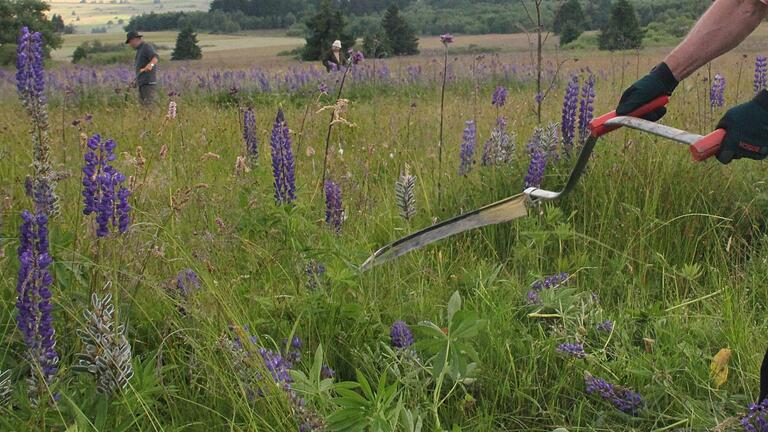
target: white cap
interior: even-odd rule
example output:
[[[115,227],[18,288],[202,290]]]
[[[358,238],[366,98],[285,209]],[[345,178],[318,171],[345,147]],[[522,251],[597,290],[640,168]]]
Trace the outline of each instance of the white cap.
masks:
[[[342,44],[340,40],[335,40],[332,45],[332,47],[341,49],[340,48],[342,47]]]

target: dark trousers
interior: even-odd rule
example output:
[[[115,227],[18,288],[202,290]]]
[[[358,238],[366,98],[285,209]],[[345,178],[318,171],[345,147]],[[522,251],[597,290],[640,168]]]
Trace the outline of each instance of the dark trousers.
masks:
[[[144,84],[138,86],[139,94],[139,100],[142,105],[146,107],[150,106],[154,103],[156,88],[156,84]]]

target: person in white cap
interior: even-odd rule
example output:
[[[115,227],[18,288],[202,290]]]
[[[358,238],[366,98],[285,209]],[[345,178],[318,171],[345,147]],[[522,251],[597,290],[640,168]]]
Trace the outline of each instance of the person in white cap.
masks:
[[[339,70],[341,66],[346,64],[347,60],[342,51],[342,44],[340,40],[335,40],[332,45],[331,50],[325,55],[323,59],[323,63],[326,68],[328,72]]]

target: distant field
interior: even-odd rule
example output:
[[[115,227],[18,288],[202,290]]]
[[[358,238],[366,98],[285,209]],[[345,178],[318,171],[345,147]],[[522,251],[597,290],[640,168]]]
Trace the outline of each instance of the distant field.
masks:
[[[104,26],[110,21],[114,23],[108,27],[109,32],[121,33],[123,25],[118,24],[121,19],[127,23],[131,16],[152,12],[193,11],[203,11],[208,10],[210,0],[158,0],[159,4],[152,0],[125,0],[127,3],[119,4],[119,0],[86,0],[84,4],[78,0],[48,0],[51,7],[50,13],[62,15],[66,23],[76,25],[79,31],[89,33],[92,28]]]

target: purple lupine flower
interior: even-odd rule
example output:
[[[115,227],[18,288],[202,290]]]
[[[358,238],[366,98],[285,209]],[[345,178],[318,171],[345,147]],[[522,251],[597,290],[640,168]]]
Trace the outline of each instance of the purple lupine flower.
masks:
[[[512,161],[515,155],[515,144],[513,139],[506,130],[507,123],[503,116],[498,116],[496,122],[496,127],[492,130],[491,135],[484,145],[481,163],[484,166],[488,166],[498,164],[508,163]]]
[[[126,180],[125,176],[114,168],[110,163],[116,159],[115,153],[116,143],[110,139],[103,142],[100,135],[96,134],[87,140],[88,150],[84,156],[83,178],[82,182],[83,188],[82,194],[84,205],[83,213],[87,216],[95,212],[97,227],[96,233],[98,237],[107,237],[110,233],[110,226],[116,228],[120,234],[127,232],[130,224],[132,208],[128,202],[131,192],[124,185]]]
[[[557,347],[556,351],[561,354],[572,357],[581,359],[586,358],[586,353],[585,353],[583,345],[579,343],[562,343]]]
[[[580,144],[583,145],[590,134],[589,125],[594,117],[594,101],[596,96],[595,89],[595,75],[590,75],[584,83],[582,87],[581,95],[581,99],[579,103],[579,136]]]
[[[307,277],[307,286],[308,290],[313,291],[317,290],[322,284],[323,278],[325,274],[326,270],[325,266],[321,263],[314,259],[311,259],[307,264],[305,269],[305,273]]]
[[[447,45],[453,43],[454,41],[454,37],[449,33],[447,33],[440,36],[440,38],[441,43],[442,43],[447,46]]]
[[[336,372],[328,365],[327,364],[323,364],[321,368],[321,379],[332,379],[336,376]]]
[[[579,81],[577,76],[573,76],[567,86],[563,104],[561,125],[563,150],[568,155],[573,146],[576,128],[576,121],[579,92]]]
[[[606,321],[597,324],[596,327],[597,331],[607,333],[611,333],[613,330],[614,323],[610,320],[606,320]]]
[[[251,161],[254,161],[258,159],[258,140],[256,126],[255,114],[252,107],[248,107],[243,114],[243,139],[245,146],[246,154]]]
[[[758,93],[765,88],[768,83],[768,58],[759,54],[756,58],[755,66],[754,83],[754,91],[756,95]]]
[[[273,128],[271,138],[272,164],[274,178],[275,196],[277,204],[287,204],[292,202],[296,199],[295,192],[295,162],[291,147],[291,142],[290,131],[287,125],[282,108],[279,108]]]
[[[197,274],[191,268],[185,268],[178,273],[176,280],[176,286],[178,293],[185,297],[189,297],[191,294],[200,289],[201,285],[201,282]]]
[[[637,416],[644,404],[642,398],[639,393],[635,392],[630,389],[609,383],[602,379],[593,376],[585,371],[585,378],[586,392],[589,394],[596,394],[604,400],[609,402],[622,412],[635,416]]]
[[[535,281],[531,286],[531,288],[537,291],[541,291],[545,289],[548,289],[559,286],[567,281],[569,277],[569,273],[565,272],[545,277],[544,279]]]
[[[51,151],[50,144],[49,126],[45,94],[45,78],[43,62],[42,35],[38,32],[31,33],[25,25],[21,30],[18,40],[16,84],[21,101],[32,121],[33,130],[32,135],[34,162],[34,175],[31,179],[31,193],[35,206],[35,213],[44,213],[48,215],[56,215],[59,211],[59,200],[55,191],[56,179],[52,169],[50,158]]]
[[[466,175],[471,169],[474,162],[474,154],[477,137],[476,132],[476,126],[474,121],[470,120],[465,122],[466,127],[463,132],[463,137],[460,149],[460,158],[459,175]]]
[[[725,105],[725,101],[724,96],[726,85],[726,81],[724,77],[720,74],[716,74],[713,79],[712,85],[710,91],[710,108],[721,108]]]
[[[17,294],[17,325],[23,336],[27,351],[27,359],[33,368],[29,380],[29,394],[33,404],[37,404],[44,395],[48,394],[50,385],[54,380],[58,367],[58,354],[55,348],[55,332],[53,325],[51,298],[52,294],[50,288],[53,281],[48,269],[52,261],[49,251],[47,217],[43,212],[35,216],[25,210],[21,215],[23,222],[20,228],[20,244],[18,250],[20,265],[18,273]]]
[[[324,187],[326,202],[326,207],[325,220],[328,227],[332,229],[335,234],[340,234],[342,224],[344,220],[344,214],[342,200],[342,194],[340,186],[330,180],[326,180]]]
[[[547,162],[547,153],[541,149],[535,149],[530,162],[527,174],[525,178],[525,188],[536,187],[540,187],[543,180]]]
[[[45,82],[43,62],[42,35],[38,32],[31,33],[25,25],[21,30],[18,40],[17,53],[17,70],[16,79],[17,89],[23,104],[28,111],[36,110],[36,107],[45,103]]]
[[[502,86],[497,86],[493,94],[492,99],[492,105],[498,108],[503,107],[506,103],[507,98],[508,94],[508,90]]]
[[[530,290],[527,292],[526,299],[528,304],[533,305],[540,305],[541,303],[539,292],[535,290]]]
[[[768,431],[768,399],[765,399],[758,404],[753,403],[748,406],[748,413],[739,421],[745,432],[764,432]]]
[[[360,51],[356,51],[353,53],[351,53],[350,58],[350,62],[355,65],[356,65],[363,62],[364,60],[364,54]]]
[[[414,344],[414,340],[412,332],[409,326],[403,320],[398,320],[392,324],[390,333],[391,345],[395,348],[402,349],[407,348]]]

